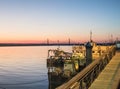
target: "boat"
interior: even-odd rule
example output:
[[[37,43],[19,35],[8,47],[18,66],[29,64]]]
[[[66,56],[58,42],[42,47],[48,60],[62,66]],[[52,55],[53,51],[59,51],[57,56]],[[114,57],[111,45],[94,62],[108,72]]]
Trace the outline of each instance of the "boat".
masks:
[[[48,54],[47,63],[48,71],[50,72],[47,72],[55,76],[61,76],[67,78],[68,78],[75,75],[76,74],[83,68],[83,65],[85,68],[85,62],[86,64],[85,60],[85,56],[79,51],[72,50],[75,52],[72,53],[66,52],[62,50],[58,49],[50,49],[49,51],[48,49]]]
[[[64,61],[67,59],[69,59],[72,55],[72,53],[66,52],[62,50],[61,51],[58,47],[57,49],[52,49],[48,50],[47,64],[47,66],[63,66],[64,65]]]

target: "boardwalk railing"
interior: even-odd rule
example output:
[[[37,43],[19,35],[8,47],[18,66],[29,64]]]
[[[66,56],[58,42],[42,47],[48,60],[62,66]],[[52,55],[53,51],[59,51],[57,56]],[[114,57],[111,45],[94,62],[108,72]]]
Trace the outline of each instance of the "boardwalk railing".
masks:
[[[99,58],[94,61],[79,73],[70,80],[62,85],[56,88],[57,89],[88,89],[89,87],[95,79],[104,68],[108,63],[112,57],[113,56],[115,55],[115,48],[113,47],[112,46],[109,50],[109,52],[105,53]]]

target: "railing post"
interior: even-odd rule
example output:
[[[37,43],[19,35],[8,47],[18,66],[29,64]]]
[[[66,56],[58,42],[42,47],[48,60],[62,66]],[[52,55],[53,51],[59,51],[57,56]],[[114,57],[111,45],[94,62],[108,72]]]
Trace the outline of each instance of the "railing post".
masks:
[[[80,82],[80,87],[78,88],[83,89],[82,86],[83,88],[82,83],[82,79]]]
[[[94,80],[94,68],[91,74],[91,84]]]

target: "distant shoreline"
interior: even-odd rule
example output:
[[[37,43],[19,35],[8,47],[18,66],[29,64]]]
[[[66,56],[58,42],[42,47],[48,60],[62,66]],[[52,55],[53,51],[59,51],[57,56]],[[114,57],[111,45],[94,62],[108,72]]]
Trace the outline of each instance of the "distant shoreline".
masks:
[[[31,44],[33,43],[29,44],[21,44],[23,43],[19,44],[14,43],[16,44],[12,43],[8,44],[10,43],[6,44],[0,44],[0,47],[13,46],[66,46],[79,45],[84,45],[82,44]]]
[[[85,45],[83,43],[79,44],[80,43],[69,43],[71,44],[63,43],[58,43],[60,44],[53,43],[49,44],[41,43],[37,44],[39,43],[31,43],[27,44],[23,43],[0,43],[0,47],[14,46],[67,46],[80,45]],[[97,43],[97,45],[113,45],[115,43]]]

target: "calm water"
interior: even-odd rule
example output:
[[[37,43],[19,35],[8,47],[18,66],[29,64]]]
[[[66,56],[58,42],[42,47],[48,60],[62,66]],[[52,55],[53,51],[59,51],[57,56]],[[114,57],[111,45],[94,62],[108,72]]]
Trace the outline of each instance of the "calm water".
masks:
[[[46,65],[46,61],[48,49],[55,49],[58,47],[56,46],[33,46],[27,47],[27,46],[25,47],[0,47],[0,89],[49,89],[50,84],[49,86],[47,71],[48,72]],[[71,52],[71,47],[69,46],[61,46],[60,48],[63,50],[70,52]]]

